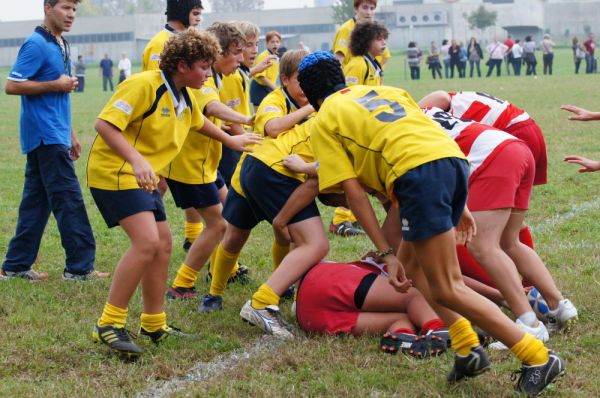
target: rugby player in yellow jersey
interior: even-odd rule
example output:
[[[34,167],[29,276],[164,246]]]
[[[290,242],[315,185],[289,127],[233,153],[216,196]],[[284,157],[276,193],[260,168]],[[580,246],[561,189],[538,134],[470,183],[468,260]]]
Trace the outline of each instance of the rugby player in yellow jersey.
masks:
[[[177,32],[181,32],[190,27],[198,27],[202,20],[202,12],[203,8],[201,0],[167,0],[167,8],[165,13],[167,17],[167,22],[164,29],[158,33],[149,41],[144,50],[142,58],[142,71],[153,70],[159,70],[159,65],[160,55],[166,42],[170,36]]]
[[[378,22],[362,22],[357,24],[351,35],[350,48],[352,56],[343,68],[347,86],[360,85],[378,86],[382,84],[383,69],[375,57],[383,54],[386,48],[386,43],[389,33],[386,27]]]
[[[261,103],[257,111],[254,127],[254,131],[258,134],[273,138],[277,137],[281,133],[293,128],[297,124],[307,119],[314,111],[313,107],[309,104],[300,87],[297,78],[297,69],[301,59],[309,52],[299,49],[287,51],[281,59],[279,66],[282,86],[274,91],[268,94]]]
[[[311,133],[312,145],[318,165],[319,187],[321,191],[342,186],[350,207],[376,247],[377,254],[387,265],[391,284],[399,291],[406,291],[413,282],[406,277],[405,269],[436,312],[449,327],[452,348],[456,351],[454,366],[447,381],[454,382],[481,374],[490,368],[490,363],[468,319],[506,345],[524,363],[515,389],[531,394],[538,393],[565,370],[564,361],[540,341],[518,327],[495,305],[466,286],[462,280],[455,247],[456,243],[455,230],[459,231],[458,237],[468,242],[475,231],[474,220],[465,206],[467,194],[468,164],[458,145],[436,125],[425,119],[418,105],[404,90],[390,87],[355,86],[347,88],[339,61],[330,53],[318,52],[305,57],[299,67],[299,82],[308,99],[318,112]],[[392,216],[403,238],[396,255],[390,243],[399,237],[384,234],[362,185],[388,196],[400,206],[388,211],[388,218]]]
[[[370,21],[374,21],[375,14],[375,10],[377,6],[377,0],[354,0],[353,3],[355,12],[355,16],[340,26],[336,33],[333,43],[333,52],[343,66],[347,63],[352,55],[349,48],[350,44],[351,34],[357,23]],[[383,66],[391,56],[389,49],[386,48],[383,54],[377,57],[378,62]]]
[[[186,210],[186,216],[191,212],[202,219],[206,227],[192,244],[185,260],[181,265],[166,297],[172,299],[183,299],[194,298],[198,295],[194,287],[198,273],[220,241],[225,231],[225,222],[221,215],[223,201],[227,193],[227,189],[222,179],[218,175],[217,169],[221,155],[221,142],[207,137],[189,134],[177,157],[160,172],[165,178],[174,199],[176,206]],[[222,120],[240,124],[252,124],[254,116],[247,116],[233,110],[220,102],[219,92],[223,75],[229,75],[236,72],[242,59],[242,49],[245,44],[245,37],[233,24],[215,22],[206,31],[216,36],[220,43],[222,51],[212,66],[212,75],[202,89],[194,92],[200,108],[220,128]]]
[[[259,106],[264,97],[270,92],[277,88],[277,81],[279,77],[279,56],[278,52],[281,45],[282,37],[277,31],[270,31],[265,35],[266,45],[266,50],[259,54],[255,61],[255,66],[267,59],[270,66],[261,72],[255,74],[254,78],[251,83],[251,101],[254,105],[255,109]]]
[[[132,243],[117,265],[106,304],[93,333],[94,338],[127,357],[137,357],[144,351],[131,340],[125,328],[128,303],[141,281],[143,301],[140,335],[147,336],[157,343],[171,335],[185,335],[179,331],[168,326],[164,309],[164,294],[171,249],[171,237],[161,196],[156,188],[158,171],[167,165],[176,156],[188,135],[207,135],[239,150],[258,140],[245,136],[231,137],[205,119],[195,99],[187,87],[199,89],[211,73],[210,66],[220,51],[219,44],[210,33],[189,30],[168,39],[161,56],[160,70],[136,74],[122,83],[99,115],[95,127],[98,133],[91,148],[87,168],[88,186],[101,214],[109,227],[121,225]]]
[[[202,19],[202,12],[203,8],[201,0],[167,0],[167,23],[162,31],[156,34],[145,47],[142,58],[142,71],[151,70],[159,70],[159,65],[160,55],[166,41],[174,34],[185,30],[190,27],[198,27]],[[185,221],[185,236],[183,245],[184,250],[188,250],[194,240],[202,231],[203,227],[200,218],[190,213],[188,217],[191,221]],[[159,184],[159,190],[163,195],[168,187],[162,178]]]

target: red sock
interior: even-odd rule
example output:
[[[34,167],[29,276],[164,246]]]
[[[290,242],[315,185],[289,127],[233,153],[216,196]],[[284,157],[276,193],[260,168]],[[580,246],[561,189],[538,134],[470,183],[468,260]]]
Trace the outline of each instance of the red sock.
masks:
[[[520,230],[519,238],[520,242],[524,244],[533,249],[534,249],[534,244],[532,235],[530,229],[526,226]]]
[[[421,329],[423,333],[425,333],[429,331],[435,331],[445,329],[447,329],[447,327],[443,321],[441,319],[437,318],[438,319],[432,319],[424,323]]]
[[[400,328],[396,330],[392,333],[398,334],[402,333],[411,334],[415,335],[415,331],[408,328]]]
[[[519,237],[520,242],[529,247],[534,250],[534,244],[532,235],[530,229],[526,226],[520,230]],[[528,281],[524,279],[523,278],[522,285],[522,286],[527,287],[532,286],[532,284]]]

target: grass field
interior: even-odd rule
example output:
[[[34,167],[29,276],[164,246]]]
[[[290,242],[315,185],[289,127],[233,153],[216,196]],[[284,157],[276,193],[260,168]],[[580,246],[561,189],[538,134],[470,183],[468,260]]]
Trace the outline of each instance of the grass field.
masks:
[[[64,255],[54,220],[49,221],[36,268],[50,273],[50,280],[36,285],[20,280],[0,281],[0,397],[131,396],[174,378],[183,378],[195,364],[249,349],[262,338],[260,331],[239,321],[239,309],[270,272],[270,230],[268,224],[257,227],[240,259],[251,268],[253,282],[244,286],[230,286],[225,297],[225,310],[217,314],[201,315],[196,312],[197,302],[168,303],[169,320],[183,329],[197,333],[200,339],[189,341],[171,340],[156,348],[147,342],[140,342],[147,353],[136,363],[125,363],[91,341],[90,333],[106,299],[110,280],[68,284],[61,280]],[[484,78],[432,81],[428,70],[422,68],[423,81],[406,81],[402,56],[394,57],[386,69],[385,83],[407,89],[416,100],[434,89],[483,91],[507,99],[528,111],[542,127],[548,143],[549,184],[535,189],[528,221],[533,230],[536,246],[565,296],[570,298],[580,310],[580,320],[569,333],[553,337],[549,345],[562,354],[567,363],[567,374],[547,392],[547,397],[600,396],[598,357],[600,352],[599,309],[594,306],[600,301],[600,245],[600,174],[578,174],[575,167],[561,162],[564,155],[577,154],[600,159],[600,123],[573,123],[557,108],[565,102],[600,110],[600,75],[574,75],[570,50],[559,50],[555,57],[555,76]],[[263,397],[302,396],[383,397],[429,397],[512,396],[510,374],[520,366],[508,353],[492,352],[493,370],[481,377],[455,386],[446,385],[445,376],[453,361],[450,353],[434,360],[418,361],[401,356],[381,355],[377,350],[377,337],[303,337],[292,343],[271,344],[225,370],[211,373],[212,377],[200,382],[186,382],[176,396],[252,396]],[[0,100],[0,237],[0,253],[4,254],[14,231],[22,186],[25,157],[20,154],[18,128],[19,98],[0,94]],[[85,94],[73,94],[73,124],[85,153],[76,165],[80,180],[85,188],[84,164],[94,135],[93,122],[110,95],[101,91],[96,69],[89,67]],[[107,229],[87,190],[83,191],[97,242],[97,269],[111,271],[129,244],[121,229]],[[373,247],[365,237],[346,239],[331,236],[330,260],[354,260]],[[182,216],[167,194],[166,204],[174,240],[171,275],[184,258]],[[138,291],[130,307],[129,328],[137,332],[142,301]],[[197,287],[204,294],[208,289],[203,273]],[[328,223],[332,211],[323,208],[323,219]],[[283,314],[290,320],[288,303],[282,304]],[[7,69],[0,70],[3,81]]]

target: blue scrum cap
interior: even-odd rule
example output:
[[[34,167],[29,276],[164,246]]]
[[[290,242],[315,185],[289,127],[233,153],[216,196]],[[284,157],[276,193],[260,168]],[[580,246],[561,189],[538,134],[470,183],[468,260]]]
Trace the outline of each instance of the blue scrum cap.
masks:
[[[321,51],[317,51],[305,56],[302,60],[298,68],[298,79],[302,90],[313,107],[318,111],[319,107],[318,102],[337,91],[345,87],[345,78],[340,64],[336,57],[330,53]]]

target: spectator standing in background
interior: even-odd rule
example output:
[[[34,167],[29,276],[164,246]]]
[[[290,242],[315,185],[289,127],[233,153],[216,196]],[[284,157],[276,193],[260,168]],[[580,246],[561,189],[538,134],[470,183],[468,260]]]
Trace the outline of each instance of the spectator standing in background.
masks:
[[[521,42],[518,38],[513,45],[511,52],[512,52],[512,64],[514,71],[514,75],[516,76],[520,76],[520,72],[522,63],[523,49],[521,45]]]
[[[595,37],[594,33],[589,33],[589,37],[587,41],[584,42],[584,46],[586,51],[586,72],[587,74],[596,72],[596,63],[594,55],[595,53]]]
[[[553,48],[555,44],[551,39],[549,34],[544,34],[543,39],[541,43],[541,48],[543,52],[543,74],[545,75],[547,74],[552,75],[552,71],[553,61],[554,55]]]
[[[525,37],[525,41],[523,45],[523,54],[524,60],[527,66],[526,75],[532,75],[537,76],[536,70],[537,60],[535,56],[536,44],[530,35]]]
[[[460,49],[455,39],[452,39],[451,42],[448,52],[450,57],[450,78],[454,78],[454,72],[455,66],[457,70],[460,77],[460,63],[459,65],[460,57]]]
[[[443,39],[441,49],[441,54],[444,65],[445,78],[447,79],[451,76],[449,76],[450,66],[450,56],[449,51],[450,45],[447,39]]]
[[[82,55],[79,55],[78,58],[77,62],[75,64],[75,75],[78,81],[78,85],[75,91],[78,92],[82,92],[84,91],[85,83],[85,72],[86,66]]]
[[[120,59],[118,64],[119,76],[119,83],[120,83],[131,76],[131,70],[132,66],[131,62],[127,56],[127,54],[123,52],[121,55],[121,59]]]
[[[489,55],[489,58],[487,62],[488,67],[488,71],[485,77],[489,77],[492,73],[495,66],[496,70],[496,74],[498,77],[501,76],[501,65],[508,48],[505,44],[499,42],[497,38],[494,38],[494,41],[487,46],[487,51]]]
[[[417,46],[416,42],[409,42],[407,51],[406,56],[407,54],[407,61],[410,69],[411,75],[412,80],[420,80],[420,64],[422,53]]]
[[[514,44],[514,42],[511,35],[508,35],[506,40],[504,42],[504,46],[505,44],[508,48],[506,54],[506,69],[507,75],[510,75],[510,67],[512,63],[512,56],[513,56],[511,51]]]
[[[582,60],[586,57],[586,51],[584,45],[580,42],[578,37],[574,36],[572,40],[572,46],[575,68],[575,73],[578,74]]]
[[[110,86],[110,91],[114,91],[113,80],[113,61],[109,58],[109,54],[105,53],[104,57],[100,63],[100,70],[102,77],[103,91],[107,92],[107,86]]]
[[[441,72],[440,52],[435,41],[432,41],[429,53],[429,55],[427,59],[427,63],[430,70],[431,70],[433,79],[436,79],[436,72],[440,79],[442,79]]]
[[[469,63],[470,67],[470,77],[473,78],[474,65],[477,70],[478,77],[482,77],[481,76],[480,62],[483,57],[483,55],[481,47],[474,36],[470,40],[467,50]]]
[[[462,78],[466,77],[466,66],[468,58],[468,53],[466,47],[465,47],[463,42],[459,42],[459,77]]]

